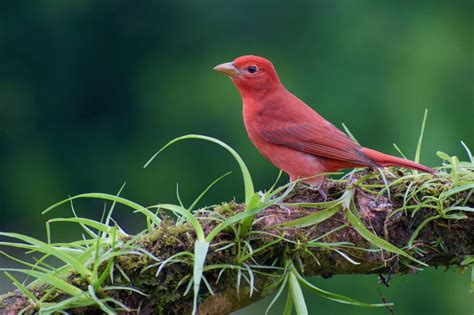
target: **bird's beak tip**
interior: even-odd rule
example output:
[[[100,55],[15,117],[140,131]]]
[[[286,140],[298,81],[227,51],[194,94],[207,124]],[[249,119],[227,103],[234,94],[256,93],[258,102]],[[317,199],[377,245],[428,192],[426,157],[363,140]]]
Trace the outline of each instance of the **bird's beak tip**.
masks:
[[[214,70],[220,72],[227,75],[231,77],[235,77],[239,76],[240,72],[234,65],[233,62],[229,62],[221,64],[214,66],[213,69]]]

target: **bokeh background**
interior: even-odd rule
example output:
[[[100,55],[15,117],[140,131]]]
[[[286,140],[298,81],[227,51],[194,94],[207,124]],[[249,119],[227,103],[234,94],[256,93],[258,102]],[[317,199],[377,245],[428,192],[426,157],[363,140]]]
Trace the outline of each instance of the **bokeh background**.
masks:
[[[178,144],[164,153],[146,170],[143,163],[161,146],[174,137],[190,133],[209,135],[221,139],[236,149],[248,164],[258,189],[269,188],[278,171],[261,157],[249,141],[243,128],[240,97],[228,79],[211,70],[213,66],[244,54],[262,55],[273,61],[285,85],[338,127],[344,121],[363,145],[394,154],[393,141],[409,156],[413,158],[424,108],[430,109],[421,161],[430,166],[440,165],[435,153],[438,149],[465,159],[460,139],[474,148],[474,98],[473,94],[474,64],[474,9],[472,1],[172,1],[16,0],[0,2],[0,231],[14,231],[45,239],[44,217],[39,213],[49,205],[70,195],[86,192],[115,193],[125,180],[127,184],[122,195],[145,205],[161,202],[176,202],[175,189],[178,181],[183,202],[189,203],[209,182],[229,170],[235,171],[209,193],[202,204],[211,204],[232,199],[242,200],[243,188],[236,163],[218,146],[194,140]],[[454,271],[430,270],[414,276],[395,278],[390,289],[378,284],[375,276],[344,276],[314,280],[322,287],[370,302],[381,302],[381,295],[396,303],[395,314],[471,314],[474,308],[472,294],[468,295],[469,275]],[[306,294],[312,314],[390,314],[387,310],[360,309],[335,303]],[[116,219],[132,233],[143,228],[143,218],[121,209]],[[55,240],[71,240],[80,237],[79,231],[71,226],[54,226]],[[103,204],[91,202],[75,204],[81,215],[96,216]],[[261,314],[269,300],[251,307],[238,314]],[[0,291],[4,292],[13,286],[1,274]],[[64,208],[51,215],[67,216],[69,212]],[[15,265],[0,256],[0,266]],[[270,313],[279,314],[282,305]]]

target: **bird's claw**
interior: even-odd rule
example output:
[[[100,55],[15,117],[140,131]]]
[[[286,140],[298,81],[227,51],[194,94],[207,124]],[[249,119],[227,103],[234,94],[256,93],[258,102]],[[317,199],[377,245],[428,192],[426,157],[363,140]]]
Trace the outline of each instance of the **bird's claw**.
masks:
[[[320,184],[316,186],[310,185],[308,187],[310,190],[318,192],[323,199],[323,202],[326,202],[328,197],[326,193],[322,187],[323,185],[323,183]]]
[[[292,214],[291,213],[291,212],[290,208],[289,208],[281,203],[279,202],[278,204],[277,202],[277,206],[284,210],[286,210],[288,215]]]

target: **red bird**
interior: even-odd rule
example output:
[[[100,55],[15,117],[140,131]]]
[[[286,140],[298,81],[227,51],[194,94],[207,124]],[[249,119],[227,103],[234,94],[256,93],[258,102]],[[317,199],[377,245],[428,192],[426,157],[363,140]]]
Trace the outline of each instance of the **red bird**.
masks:
[[[272,63],[265,58],[250,55],[240,57],[231,62],[218,65],[213,69],[227,75],[231,78],[241,95],[243,103],[243,115],[245,127],[252,142],[262,154],[278,168],[287,173],[292,181],[301,178],[308,178],[303,181],[311,185],[318,185],[324,180],[324,176],[314,176],[322,173],[338,171],[345,168],[399,166],[426,172],[433,173],[433,169],[408,160],[381,153],[371,149],[362,147],[354,142],[344,133],[338,129],[301,100],[287,90],[281,83]]]

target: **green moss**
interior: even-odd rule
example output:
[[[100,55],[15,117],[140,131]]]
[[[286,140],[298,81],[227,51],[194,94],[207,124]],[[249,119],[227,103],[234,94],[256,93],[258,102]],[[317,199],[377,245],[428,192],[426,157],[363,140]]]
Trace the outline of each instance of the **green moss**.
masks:
[[[225,202],[220,205],[215,207],[213,210],[215,213],[227,217],[234,215],[237,211],[242,210],[242,205],[239,204],[234,201],[230,201],[232,202]]]

